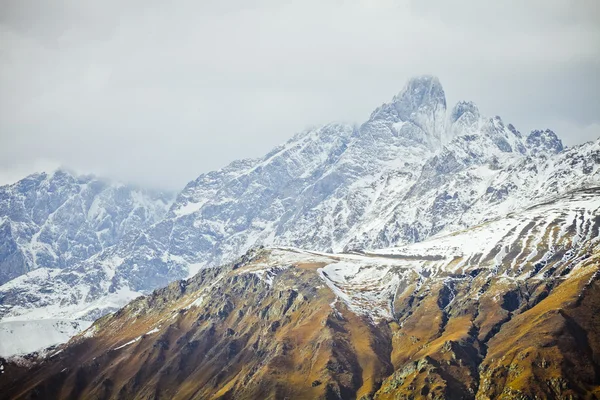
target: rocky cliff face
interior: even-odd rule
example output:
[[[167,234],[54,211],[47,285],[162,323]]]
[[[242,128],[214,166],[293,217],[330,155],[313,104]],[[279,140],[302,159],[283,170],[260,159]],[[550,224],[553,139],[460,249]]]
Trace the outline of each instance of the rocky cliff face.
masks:
[[[445,125],[446,115],[446,100],[445,93],[441,84],[437,78],[432,76],[422,76],[411,79],[398,95],[394,96],[391,102],[383,105],[374,111],[371,116],[370,121],[383,121],[393,124],[393,130],[398,135],[409,142],[424,144],[436,148],[450,139]]]
[[[400,247],[368,253],[330,254],[290,249],[257,249],[225,267],[205,269],[190,279],[175,282],[97,321],[90,329],[41,360],[2,361],[5,373],[0,376],[0,390],[11,398],[229,398],[241,399],[268,398],[381,399],[418,398],[455,399],[527,398],[592,398],[599,395],[600,321],[595,314],[600,303],[599,269],[600,263],[600,193],[597,188],[571,192],[507,217],[494,219],[464,231]]]
[[[140,190],[126,186],[109,184],[90,176],[75,176],[61,169],[51,174],[34,174],[14,184],[0,187],[0,284],[40,267],[64,269],[79,264],[129,235],[133,235],[161,219],[170,205],[169,195]]]
[[[51,173],[34,174],[12,185],[0,187],[0,284],[0,318],[0,355],[25,353],[68,340],[71,336],[88,326],[96,317],[115,310],[139,294],[125,290],[110,292],[111,273],[98,264],[88,270],[81,267],[107,249],[125,239],[136,237],[142,231],[164,217],[172,200],[171,195],[106,182],[91,176],[77,176],[62,170]]]

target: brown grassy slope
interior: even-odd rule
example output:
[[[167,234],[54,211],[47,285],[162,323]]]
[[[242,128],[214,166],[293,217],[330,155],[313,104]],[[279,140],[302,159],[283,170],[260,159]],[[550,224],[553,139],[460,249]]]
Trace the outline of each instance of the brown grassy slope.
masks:
[[[98,323],[101,331],[97,336],[74,343],[59,355],[45,362],[15,382],[3,382],[3,393],[12,398],[172,398],[233,398],[237,399],[274,398],[352,398],[358,393],[373,393],[384,377],[391,373],[385,328],[380,329],[338,305],[339,312],[333,311],[330,305],[335,299],[333,293],[323,286],[314,268],[300,265],[279,274],[277,287],[270,288],[255,275],[232,270],[225,273],[219,286],[214,286],[207,294],[207,300],[198,307],[184,308],[193,299],[185,295],[178,283],[165,290],[173,299],[166,308],[161,304],[132,304],[118,314]],[[161,324],[160,332],[144,335],[156,324]],[[141,335],[141,339],[120,349],[115,348]]]
[[[599,339],[600,327],[600,283],[596,277],[599,262],[597,257],[585,261],[583,269],[552,291],[549,296],[530,309],[516,316],[503,327],[489,342],[487,356],[482,365],[483,370],[478,398],[511,398],[519,394],[526,394],[531,397],[548,398],[594,398],[593,391],[597,396],[600,385],[600,343]]]
[[[94,337],[74,339],[61,353],[28,370],[9,363],[0,379],[0,398],[163,399],[286,399],[358,399],[447,398],[451,399],[524,398],[592,398],[599,395],[600,327],[600,289],[596,273],[600,266],[600,253],[587,248],[564,276],[524,281],[486,274],[486,270],[452,280],[431,278],[418,288],[414,285],[402,288],[394,303],[395,320],[375,323],[348,310],[323,283],[317,272],[323,263],[300,263],[277,272],[271,286],[251,271],[269,257],[269,251],[261,251],[235,268],[205,270],[187,282],[176,282],[146,298],[136,300],[116,314],[98,320]],[[134,339],[134,343],[115,349]]]

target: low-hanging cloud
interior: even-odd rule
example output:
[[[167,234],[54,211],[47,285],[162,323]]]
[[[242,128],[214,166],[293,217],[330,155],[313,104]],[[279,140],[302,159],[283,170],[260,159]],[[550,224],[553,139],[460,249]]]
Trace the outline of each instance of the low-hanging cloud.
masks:
[[[259,156],[308,126],[334,121],[362,122],[374,108],[397,93],[411,75],[437,74],[445,88],[450,105],[460,99],[474,100],[485,115],[500,115],[523,132],[536,128],[554,128],[569,146],[600,136],[600,7],[596,1],[492,1],[466,0],[451,2],[440,0],[412,1],[220,1],[68,1],[0,0],[0,170],[40,168],[42,160],[143,185],[176,189],[202,172],[223,166],[233,159]]]

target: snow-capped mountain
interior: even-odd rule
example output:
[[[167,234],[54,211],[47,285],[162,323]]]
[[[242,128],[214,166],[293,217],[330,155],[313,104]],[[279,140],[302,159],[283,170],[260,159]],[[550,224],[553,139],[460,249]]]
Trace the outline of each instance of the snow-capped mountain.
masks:
[[[59,269],[54,265],[36,265],[41,268],[0,286],[0,316],[6,320],[37,319],[44,315],[59,319],[70,318],[90,320],[119,307],[132,298],[178,279],[189,277],[204,267],[216,266],[232,261],[255,245],[289,246],[316,251],[371,250],[406,245],[471,227],[488,220],[522,210],[573,190],[600,186],[600,140],[566,149],[552,130],[534,131],[526,136],[499,117],[483,117],[474,103],[461,101],[448,112],[444,90],[436,77],[425,76],[413,79],[390,102],[378,107],[361,126],[331,124],[302,132],[259,159],[237,161],[220,170],[202,174],[181,191],[163,218],[144,229],[132,231],[81,262]]]
[[[134,235],[161,219],[165,214],[171,202],[169,195],[138,189],[123,185],[113,185],[90,176],[76,176],[63,170],[59,170],[50,174],[42,173],[29,176],[14,184],[0,187],[0,284],[40,267],[63,269],[77,265],[118,242],[128,235]]]
[[[375,249],[420,241],[437,234],[465,228],[487,219],[520,209],[551,195],[598,184],[600,142],[590,143],[565,151],[560,140],[552,131],[537,131],[524,135],[498,117],[482,117],[473,102],[460,102],[447,114],[444,90],[435,77],[414,78],[394,99],[374,111],[368,121],[357,127],[333,124],[301,133],[260,159],[235,162],[222,170],[201,175],[180,193],[165,219],[132,241],[125,242],[103,255],[104,259],[119,257],[123,262],[116,266],[116,278],[135,290],[147,290],[146,269],[135,272],[135,265],[145,265],[157,276],[184,277],[206,266],[214,266],[230,261],[254,245],[286,245],[321,251],[340,251],[344,249]]]
[[[0,379],[0,391],[10,398],[194,398],[269,399],[273,398],[356,399],[492,399],[595,398],[600,390],[598,377],[600,277],[600,187],[561,194],[529,208],[461,231],[390,249],[373,252],[332,254],[289,248],[252,249],[232,264],[202,270],[190,279],[178,281],[134,301],[112,315],[105,316],[67,344],[48,350],[44,357],[0,361],[6,372]]]

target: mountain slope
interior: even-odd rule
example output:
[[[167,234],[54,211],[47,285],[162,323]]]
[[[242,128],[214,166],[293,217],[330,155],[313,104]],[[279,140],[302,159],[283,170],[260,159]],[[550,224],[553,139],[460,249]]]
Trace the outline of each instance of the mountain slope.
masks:
[[[112,185],[89,176],[75,176],[61,169],[51,174],[34,174],[14,184],[0,187],[0,241],[2,245],[0,252],[0,284],[39,267],[52,268],[65,268],[76,265],[118,242],[122,238],[151,225],[163,217],[170,204],[170,199],[163,194],[140,190],[121,185]]]
[[[51,174],[42,173],[29,176],[14,184],[0,187],[0,284],[0,318],[0,354],[25,353],[68,340],[73,335],[88,326],[96,317],[117,309],[140,294],[121,291],[109,295],[110,277],[97,265],[92,271],[82,271],[79,266],[125,238],[137,236],[140,232],[164,217],[171,202],[170,195],[106,182],[90,176],[77,176],[59,169]],[[80,279],[87,281],[87,285],[78,284]]]
[[[507,217],[494,219],[461,232],[375,253],[329,254],[290,249],[264,249],[249,252],[237,262],[221,268],[205,269],[189,280],[175,282],[97,321],[91,328],[44,360],[32,362],[29,367],[5,360],[0,389],[12,398],[42,398],[49,395],[67,398],[364,398],[380,399],[417,397],[446,398],[585,398],[600,394],[598,379],[600,348],[600,320],[595,313],[600,303],[598,273],[600,265],[600,188],[571,192]]]

